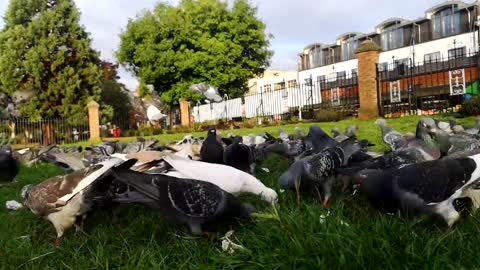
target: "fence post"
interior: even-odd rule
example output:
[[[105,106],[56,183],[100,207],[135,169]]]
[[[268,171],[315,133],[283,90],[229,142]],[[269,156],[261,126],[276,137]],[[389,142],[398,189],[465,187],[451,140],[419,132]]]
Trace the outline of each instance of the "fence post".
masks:
[[[89,126],[90,140],[92,141],[96,141],[100,140],[100,135],[99,114],[99,104],[96,102],[92,100],[87,105],[89,122]]]
[[[179,101],[180,105],[181,123],[182,127],[183,126],[189,127],[191,123],[190,118],[191,120],[190,102],[185,99],[180,99]]]
[[[362,120],[368,120],[377,118],[379,116],[377,82],[377,74],[376,65],[378,62],[381,49],[373,40],[366,40],[354,51],[358,59],[358,77],[359,99],[360,106],[358,114],[358,118]]]

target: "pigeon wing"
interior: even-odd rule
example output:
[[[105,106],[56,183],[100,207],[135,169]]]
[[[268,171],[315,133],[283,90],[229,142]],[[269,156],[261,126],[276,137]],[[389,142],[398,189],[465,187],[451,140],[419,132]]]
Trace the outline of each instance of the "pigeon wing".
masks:
[[[183,179],[179,179],[177,180],[169,181],[168,188],[168,196],[173,207],[179,212],[189,217],[198,218],[208,218],[213,216],[220,211],[225,202],[225,197],[226,193],[218,187],[210,183],[193,180]]]

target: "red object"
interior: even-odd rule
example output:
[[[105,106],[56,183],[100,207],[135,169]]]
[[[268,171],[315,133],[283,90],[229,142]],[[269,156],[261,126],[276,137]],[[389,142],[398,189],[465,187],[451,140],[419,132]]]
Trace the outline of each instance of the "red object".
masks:
[[[113,130],[113,137],[118,138],[116,137],[121,137],[121,128],[117,128]]]

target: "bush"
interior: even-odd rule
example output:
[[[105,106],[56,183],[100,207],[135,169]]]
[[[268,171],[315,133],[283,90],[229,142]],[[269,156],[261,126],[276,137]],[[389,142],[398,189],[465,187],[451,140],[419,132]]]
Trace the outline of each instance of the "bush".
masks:
[[[480,115],[480,100],[478,96],[474,96],[469,100],[464,101],[459,111],[460,114],[465,117],[468,116],[475,116]]]
[[[333,108],[329,108],[325,109],[321,109],[315,113],[315,120],[321,122],[326,122],[339,121],[346,117],[344,115],[342,112],[334,110]]]

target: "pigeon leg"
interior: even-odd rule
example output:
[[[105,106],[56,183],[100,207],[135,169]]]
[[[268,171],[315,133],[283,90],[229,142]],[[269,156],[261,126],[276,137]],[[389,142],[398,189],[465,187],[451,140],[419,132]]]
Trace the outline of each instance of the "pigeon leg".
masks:
[[[324,194],[323,205],[324,208],[328,208],[329,207],[329,203],[331,196],[331,191],[334,178],[332,177],[330,177],[324,182],[322,186]]]
[[[58,248],[60,247],[61,242],[62,238],[60,237],[58,238],[56,238],[56,240],[54,242],[55,247]]]

